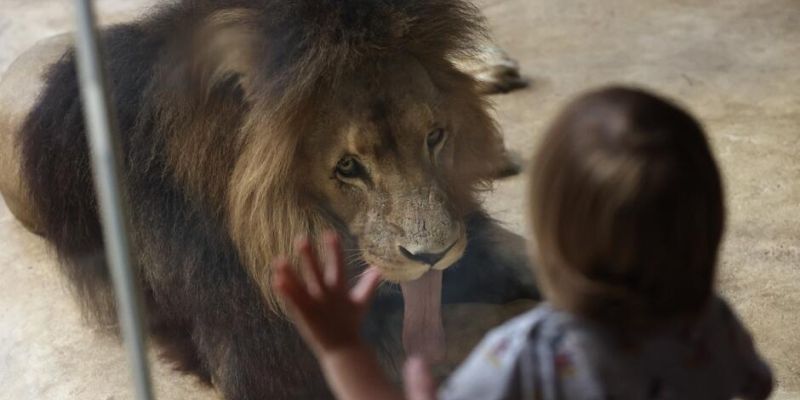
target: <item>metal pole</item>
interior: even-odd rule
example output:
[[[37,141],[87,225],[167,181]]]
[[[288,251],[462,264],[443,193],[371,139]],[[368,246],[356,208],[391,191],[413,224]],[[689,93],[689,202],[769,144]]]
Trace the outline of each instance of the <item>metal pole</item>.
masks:
[[[147,356],[147,350],[142,321],[142,308],[137,274],[131,264],[127,206],[127,197],[120,183],[121,167],[119,135],[109,95],[106,72],[103,66],[94,13],[91,0],[76,0],[76,37],[77,63],[84,115],[91,152],[95,188],[99,203],[99,210],[102,223],[105,252],[115,290],[118,316],[122,335],[127,351],[137,399],[142,400],[153,399]]]

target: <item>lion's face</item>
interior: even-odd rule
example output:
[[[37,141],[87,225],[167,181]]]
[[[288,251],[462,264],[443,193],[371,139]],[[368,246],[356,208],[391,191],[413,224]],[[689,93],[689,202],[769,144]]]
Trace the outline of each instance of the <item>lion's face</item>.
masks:
[[[305,165],[310,166],[306,172],[306,185],[315,203],[347,229],[356,242],[357,249],[349,249],[347,256],[361,259],[380,268],[388,280],[399,282],[416,279],[429,270],[447,268],[462,256],[467,242],[464,220],[463,188],[458,187],[454,162],[455,144],[459,139],[456,122],[462,116],[452,115],[458,109],[450,106],[449,95],[439,90],[421,64],[411,60],[397,60],[376,76],[365,77],[359,82],[348,85],[333,99],[312,135],[303,144]]]

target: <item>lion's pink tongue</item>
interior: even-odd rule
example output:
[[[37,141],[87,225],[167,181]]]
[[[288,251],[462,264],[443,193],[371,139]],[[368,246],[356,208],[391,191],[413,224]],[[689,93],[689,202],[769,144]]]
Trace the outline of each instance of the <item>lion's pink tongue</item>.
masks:
[[[430,362],[442,361],[445,357],[445,338],[441,315],[441,297],[442,271],[431,270],[415,281],[402,283],[401,287],[404,300],[403,341],[406,355],[420,355]]]

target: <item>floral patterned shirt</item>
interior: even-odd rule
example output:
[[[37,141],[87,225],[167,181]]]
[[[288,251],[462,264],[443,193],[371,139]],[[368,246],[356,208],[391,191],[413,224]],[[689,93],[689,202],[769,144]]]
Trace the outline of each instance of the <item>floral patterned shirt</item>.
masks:
[[[652,399],[656,400],[679,399],[766,399],[772,389],[772,376],[770,370],[756,352],[750,336],[724,300],[716,298],[698,319],[691,323],[675,324],[647,337],[634,348],[624,348],[609,331],[589,321],[558,310],[546,303],[492,330],[439,390],[439,398],[444,400],[467,399],[493,400],[498,399],[552,400],[561,399]]]

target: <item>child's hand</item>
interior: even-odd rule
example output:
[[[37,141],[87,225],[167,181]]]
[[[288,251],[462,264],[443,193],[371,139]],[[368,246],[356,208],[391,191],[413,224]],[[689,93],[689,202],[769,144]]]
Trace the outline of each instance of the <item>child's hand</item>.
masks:
[[[338,236],[327,231],[323,236],[327,255],[323,273],[318,259],[308,238],[303,238],[296,243],[296,250],[299,254],[301,267],[305,280],[305,284],[300,280],[290,264],[285,258],[276,261],[274,287],[284,300],[290,315],[296,324],[301,334],[318,357],[338,351],[361,346],[360,327],[371,297],[379,283],[380,275],[376,268],[368,268],[351,291],[347,286],[343,274],[343,258]]]

